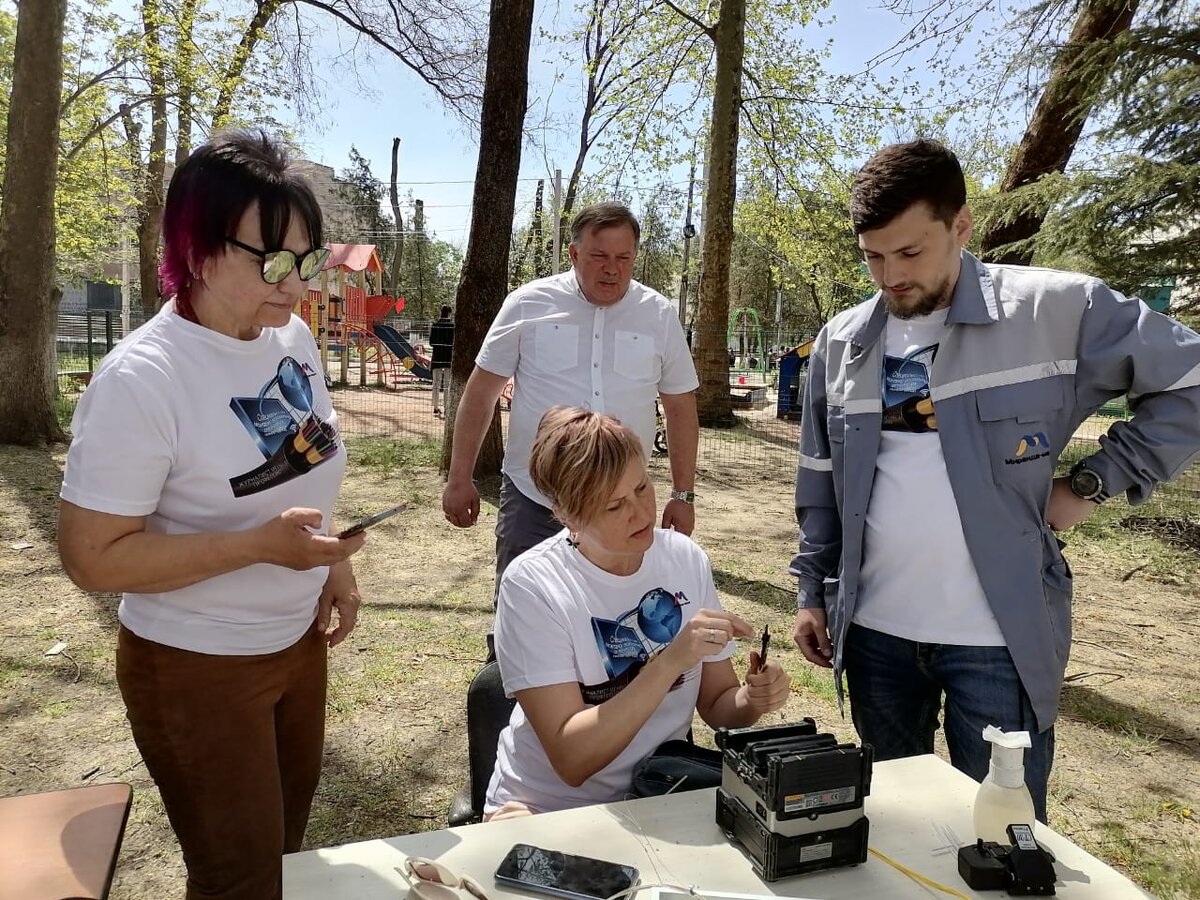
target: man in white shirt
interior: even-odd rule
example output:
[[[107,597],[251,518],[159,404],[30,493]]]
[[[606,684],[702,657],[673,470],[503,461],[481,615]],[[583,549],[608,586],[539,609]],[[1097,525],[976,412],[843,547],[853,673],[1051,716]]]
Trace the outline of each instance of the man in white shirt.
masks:
[[[529,473],[529,455],[537,425],[547,409],[561,404],[613,415],[638,433],[647,459],[653,446],[656,395],[662,399],[668,432],[673,490],[663,512],[662,525],[690,535],[694,525],[693,490],[699,429],[694,392],[699,384],[684,335],[673,306],[659,294],[632,279],[640,235],[638,220],[620,203],[598,203],[582,209],[572,223],[571,271],[531,282],[508,295],[484,341],[457,410],[451,464],[442,500],[446,519],[460,528],[475,525],[481,503],[471,475],[496,402],[509,378],[515,381],[497,527],[497,581],[511,560],[561,529],[543,495],[535,488]]]

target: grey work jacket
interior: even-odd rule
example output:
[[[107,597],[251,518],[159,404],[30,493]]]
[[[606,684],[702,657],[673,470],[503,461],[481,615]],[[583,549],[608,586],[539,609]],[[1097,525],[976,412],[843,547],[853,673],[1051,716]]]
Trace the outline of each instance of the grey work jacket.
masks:
[[[929,382],[940,441],[969,552],[1042,730],[1054,724],[1071,640],[1071,571],[1044,516],[1058,457],[1081,422],[1108,400],[1128,394],[1133,418],[1112,426],[1087,464],[1103,478],[1109,496],[1125,491],[1130,504],[1146,501],[1156,484],[1179,476],[1200,449],[1200,335],[1083,275],[1036,268],[985,265],[963,250],[961,271]],[[800,548],[789,569],[798,579],[798,605],[826,608],[840,703],[844,644],[860,587],[864,529],[880,445],[885,308],[880,295],[833,318],[814,343],[804,397],[795,502]]]

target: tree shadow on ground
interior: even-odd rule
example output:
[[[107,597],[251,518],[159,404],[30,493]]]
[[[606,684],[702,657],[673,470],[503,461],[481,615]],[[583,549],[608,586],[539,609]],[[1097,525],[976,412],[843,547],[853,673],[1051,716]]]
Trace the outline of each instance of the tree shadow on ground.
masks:
[[[794,593],[769,582],[760,580],[747,579],[719,569],[713,569],[713,576],[718,590],[748,601],[761,604],[781,613],[794,613],[796,601]]]
[[[33,524],[47,541],[53,544],[57,541],[57,514],[58,494],[62,479],[62,470],[60,464],[53,456],[65,449],[62,445],[38,448],[30,448],[7,445],[0,445],[5,463],[0,469],[0,484],[9,489],[11,495],[26,509]]]
[[[467,780],[467,760],[465,712],[458,711],[439,727],[414,729],[413,740],[405,745],[377,746],[345,743],[353,735],[332,733],[328,736],[321,780],[306,839],[306,848],[337,845],[357,841],[388,837],[446,827],[451,798]]]
[[[1190,733],[1176,722],[1134,705],[1118,701],[1084,685],[1066,684],[1062,690],[1061,705],[1063,714],[1117,735],[1137,735],[1157,741],[1166,750],[1200,760],[1200,735]]]

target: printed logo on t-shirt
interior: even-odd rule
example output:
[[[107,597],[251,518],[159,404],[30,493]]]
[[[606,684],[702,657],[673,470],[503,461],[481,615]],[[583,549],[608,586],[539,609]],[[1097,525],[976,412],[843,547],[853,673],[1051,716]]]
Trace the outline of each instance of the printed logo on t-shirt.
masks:
[[[903,358],[885,355],[883,363],[883,401],[884,409],[882,426],[883,430],[923,433],[935,431],[937,426],[930,399],[929,372],[939,347],[935,344],[914,351]]]
[[[591,619],[593,633],[609,680],[597,685],[579,685],[585,703],[597,705],[619,694],[637,675],[645,664],[665,647],[679,632],[683,620],[682,607],[690,602],[682,592],[673,593],[660,586],[644,594],[637,606],[612,620],[595,617]],[[685,681],[685,675],[672,686],[672,691]]]
[[[338,449],[338,436],[336,427],[317,416],[312,407],[313,396],[310,381],[316,374],[310,366],[288,356],[280,361],[275,377],[266,383],[256,397],[233,397],[229,405],[265,458],[265,463],[249,472],[230,478],[234,497],[244,497],[277,486],[305,473],[336,454]]]

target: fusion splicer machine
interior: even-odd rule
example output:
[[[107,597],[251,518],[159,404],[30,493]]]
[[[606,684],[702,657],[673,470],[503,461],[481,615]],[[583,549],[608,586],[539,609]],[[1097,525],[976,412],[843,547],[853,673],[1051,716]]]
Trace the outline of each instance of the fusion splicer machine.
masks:
[[[716,821],[728,838],[749,856],[759,877],[768,882],[814,871],[862,863],[867,860],[869,823],[864,813],[864,798],[869,794],[873,755],[870,747],[838,742],[832,734],[817,734],[815,722],[808,717],[799,723],[736,729],[719,728],[715,739],[723,758],[722,784],[717,793]]]

